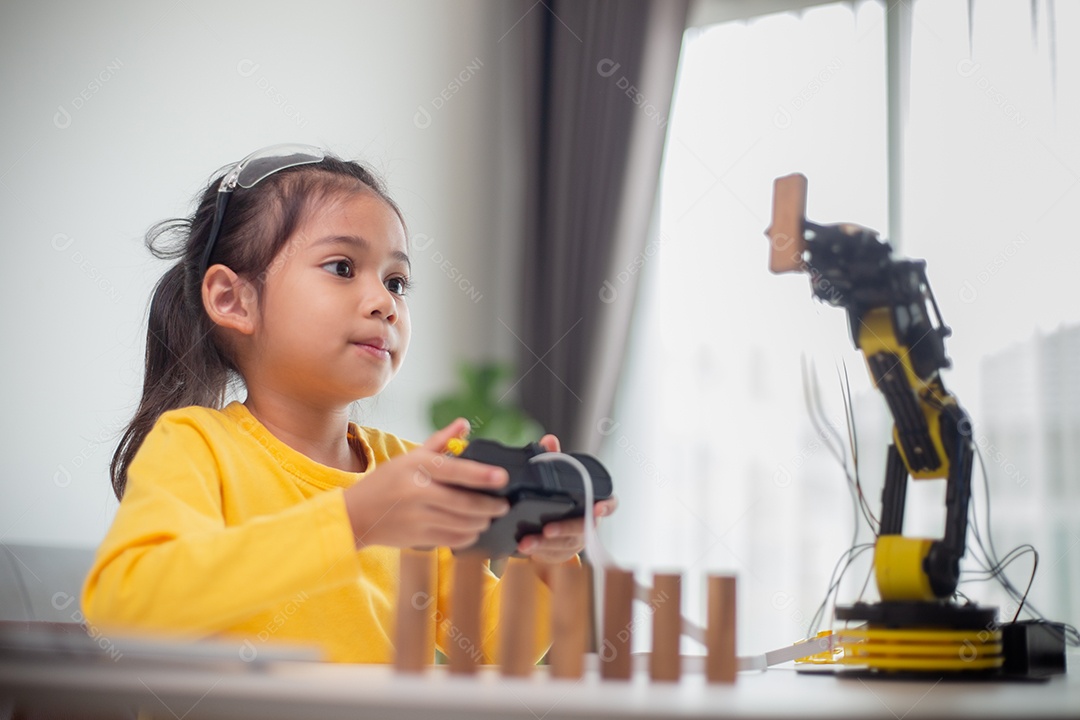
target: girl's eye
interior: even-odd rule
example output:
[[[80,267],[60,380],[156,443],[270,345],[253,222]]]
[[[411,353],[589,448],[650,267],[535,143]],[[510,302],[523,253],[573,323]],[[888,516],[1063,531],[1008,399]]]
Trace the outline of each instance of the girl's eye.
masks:
[[[410,287],[409,279],[402,276],[398,276],[392,278],[387,281],[386,285],[389,290],[396,295],[403,296],[407,293]]]
[[[342,259],[326,263],[322,267],[327,269],[332,273],[340,277],[347,278],[351,278],[353,275],[353,268],[350,261]]]

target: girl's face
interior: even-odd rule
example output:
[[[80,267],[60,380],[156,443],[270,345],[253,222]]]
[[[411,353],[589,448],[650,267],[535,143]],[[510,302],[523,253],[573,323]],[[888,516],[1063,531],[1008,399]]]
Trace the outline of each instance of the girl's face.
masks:
[[[403,362],[410,338],[410,321],[405,295],[411,274],[404,229],[395,211],[373,193],[362,192],[335,199],[316,209],[288,241],[267,270],[253,352],[244,378],[312,404],[340,405],[377,394],[387,385]]]

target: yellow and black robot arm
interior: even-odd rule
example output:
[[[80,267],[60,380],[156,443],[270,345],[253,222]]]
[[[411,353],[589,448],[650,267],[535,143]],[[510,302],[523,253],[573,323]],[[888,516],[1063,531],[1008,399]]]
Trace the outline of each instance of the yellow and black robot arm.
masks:
[[[882,601],[928,601],[952,597],[959,581],[959,564],[965,550],[972,469],[973,448],[968,417],[942,383],[939,371],[950,366],[943,341],[951,333],[943,321],[927,280],[924,261],[894,258],[891,246],[870,229],[851,224],[819,225],[805,220],[807,178],[798,174],[777,179],[774,189],[773,225],[767,230],[771,244],[770,269],[774,272],[808,272],[814,295],[826,303],[846,309],[853,343],[863,354],[875,386],[883,393],[894,421],[893,440],[888,452],[880,532],[875,549],[875,572]],[[917,480],[940,478],[947,479],[945,532],[941,540],[903,537],[907,475]]]

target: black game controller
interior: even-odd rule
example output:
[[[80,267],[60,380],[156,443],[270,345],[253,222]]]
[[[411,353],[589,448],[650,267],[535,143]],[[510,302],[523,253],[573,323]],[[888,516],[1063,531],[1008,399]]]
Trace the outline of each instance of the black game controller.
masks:
[[[476,543],[461,552],[480,552],[489,557],[521,556],[517,551],[518,544],[527,535],[540,533],[544,525],[549,522],[585,516],[585,495],[580,472],[569,463],[556,460],[549,462],[529,462],[532,457],[548,452],[541,444],[533,443],[521,448],[506,446],[494,441],[478,439],[469,442],[459,457],[505,468],[509,474],[509,481],[505,486],[496,490],[478,492],[509,499],[510,509],[506,515],[493,519],[491,525],[479,537]],[[586,454],[566,453],[583,464],[591,477],[594,503],[612,496],[612,481],[606,469],[596,458]]]

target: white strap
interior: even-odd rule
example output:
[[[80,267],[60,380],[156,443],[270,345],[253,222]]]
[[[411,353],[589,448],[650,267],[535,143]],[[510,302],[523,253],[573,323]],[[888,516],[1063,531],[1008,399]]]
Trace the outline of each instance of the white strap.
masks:
[[[595,518],[591,510],[586,512],[584,527],[585,533],[585,551],[596,570],[593,574],[594,592],[594,616],[595,647],[602,647],[603,574],[604,569],[617,567],[599,540],[595,528]],[[830,635],[804,641],[760,655],[738,657],[739,670],[762,670],[767,667],[823,652],[831,651],[834,638]],[[563,462],[575,468],[581,477],[585,500],[585,508],[593,508],[594,498],[591,477],[583,464],[571,455],[559,452],[547,452],[531,457],[529,462]],[[681,634],[691,638],[705,647],[706,643],[706,633],[703,627],[683,617],[681,625]],[[653,588],[634,581],[634,598],[647,604],[651,603]],[[647,667],[648,655],[636,654],[635,659],[635,669],[639,669],[638,664],[646,663],[640,667]],[[698,656],[683,656],[684,668],[688,661],[693,664]]]

